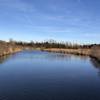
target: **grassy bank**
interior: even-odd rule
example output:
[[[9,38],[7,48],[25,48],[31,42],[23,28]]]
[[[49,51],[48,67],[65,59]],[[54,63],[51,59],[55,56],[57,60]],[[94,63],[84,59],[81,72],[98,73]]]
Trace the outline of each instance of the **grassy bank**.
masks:
[[[48,49],[43,49],[43,51],[54,52],[63,53],[72,54],[81,55],[85,55],[89,56],[91,51],[90,49],[62,49],[54,48],[50,48]]]
[[[93,57],[99,61],[100,61],[100,46],[93,46],[91,49],[91,55],[89,56]]]
[[[0,57],[3,56],[10,54],[11,54],[21,51],[23,48],[20,46],[13,44],[2,41],[0,41]]]
[[[83,55],[92,57],[100,61],[100,46],[94,46],[88,49],[63,49],[53,48],[43,49],[43,51],[53,52],[60,53],[72,54],[79,55]]]
[[[15,53],[23,50],[24,49],[33,50],[33,49],[37,50],[41,50],[50,52],[54,52],[63,53],[70,54],[81,55],[90,56],[95,58],[100,61],[100,45],[75,45],[75,44],[73,45],[69,44],[71,45],[66,44],[68,45],[65,44],[53,43],[46,42],[40,43],[35,42],[37,43],[32,42],[30,43],[20,42],[16,42],[12,41],[10,42],[0,41],[0,56],[2,56]]]

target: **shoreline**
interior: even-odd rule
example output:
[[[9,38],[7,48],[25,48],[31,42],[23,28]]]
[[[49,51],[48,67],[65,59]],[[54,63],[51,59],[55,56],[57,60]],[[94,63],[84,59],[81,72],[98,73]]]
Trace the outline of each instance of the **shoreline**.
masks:
[[[38,47],[37,49],[35,46],[35,48],[31,46],[22,46],[13,44],[5,43],[7,42],[4,42],[0,43],[0,48],[1,46],[0,51],[0,57],[7,55],[12,54],[25,50],[38,50],[50,52],[58,53],[71,54],[78,55],[89,56],[98,60],[99,62],[100,60],[100,46],[94,46],[90,48],[81,48],[73,49],[69,48],[71,49],[67,48],[63,49],[64,48],[42,48]]]
[[[54,48],[51,48],[47,49],[43,49],[42,51],[52,52],[57,53],[71,54],[77,55],[81,55],[90,56],[90,54],[91,50],[89,49],[62,49]]]
[[[0,43],[0,57],[7,55],[12,54],[19,52],[23,50],[23,47],[22,47],[18,45],[12,44],[14,43],[8,43],[3,41],[1,42]]]
[[[52,52],[57,53],[71,54],[78,55],[82,55],[80,56],[84,55],[82,56],[88,56],[95,59],[100,62],[100,47],[95,46],[97,47],[94,46],[93,48],[89,49],[63,49],[53,48],[43,49],[42,51]]]
[[[8,48],[7,52],[5,49],[3,52],[0,52],[0,57],[12,54],[19,52],[23,51],[21,50],[23,49],[13,48]],[[14,49],[14,50],[13,51],[13,49]]]

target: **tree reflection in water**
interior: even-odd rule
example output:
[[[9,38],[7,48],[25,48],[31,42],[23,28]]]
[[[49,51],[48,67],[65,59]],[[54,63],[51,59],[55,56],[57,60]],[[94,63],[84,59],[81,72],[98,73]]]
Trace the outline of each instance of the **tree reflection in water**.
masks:
[[[100,77],[100,62],[95,59],[96,58],[91,58],[91,60],[90,60],[93,65],[97,70],[98,68],[98,74]]]
[[[54,60],[63,60],[61,59],[68,61],[68,60],[77,59],[75,58],[79,59],[86,60],[89,58],[88,56],[80,55],[67,54],[59,53],[48,53],[46,57],[45,55],[46,59],[47,59],[51,60],[49,59]]]
[[[6,55],[1,57],[0,58],[0,64],[2,64],[8,60],[11,56],[12,55]]]

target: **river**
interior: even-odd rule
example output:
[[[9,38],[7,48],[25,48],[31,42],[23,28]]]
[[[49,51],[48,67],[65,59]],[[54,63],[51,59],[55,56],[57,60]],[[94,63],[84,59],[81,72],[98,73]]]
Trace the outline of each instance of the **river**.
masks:
[[[100,64],[96,61],[95,60],[85,56],[77,56],[68,54],[52,53],[37,51],[33,50],[35,51],[24,51],[11,55],[5,56],[0,58],[0,100],[100,100]]]

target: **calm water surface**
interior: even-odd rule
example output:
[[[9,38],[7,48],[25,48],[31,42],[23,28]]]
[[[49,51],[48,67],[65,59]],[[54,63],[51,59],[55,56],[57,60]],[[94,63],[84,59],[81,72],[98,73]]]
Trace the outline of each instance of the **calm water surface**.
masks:
[[[71,55],[67,55],[56,53],[50,53],[38,51],[22,51],[24,52],[16,53],[16,54],[0,58],[0,100],[100,100],[100,64],[95,61],[94,59],[90,59],[89,57],[84,57]]]

